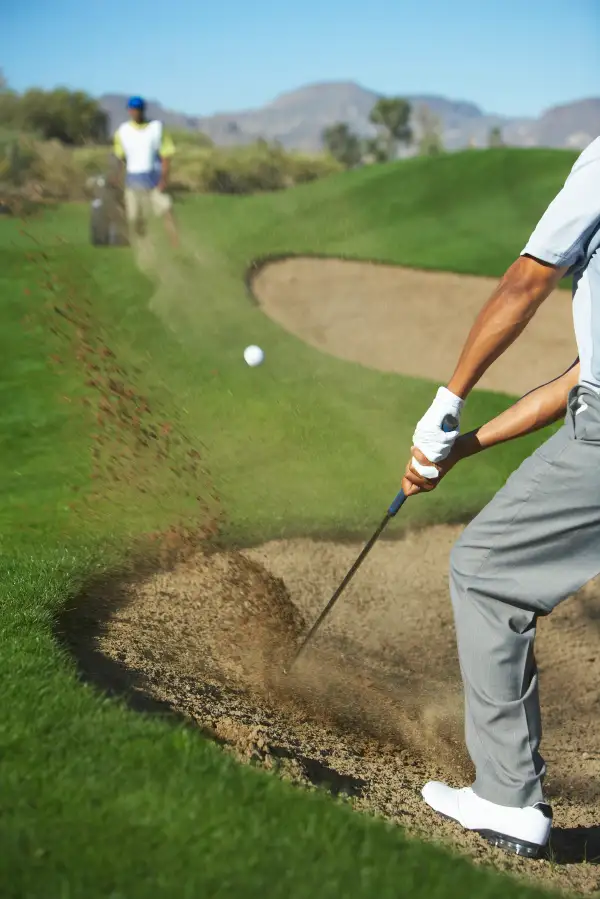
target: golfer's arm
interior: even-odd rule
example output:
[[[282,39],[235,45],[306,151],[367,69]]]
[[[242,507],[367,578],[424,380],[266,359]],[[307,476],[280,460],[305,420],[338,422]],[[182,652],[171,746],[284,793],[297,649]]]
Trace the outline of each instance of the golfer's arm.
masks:
[[[113,141],[113,155],[117,161],[116,170],[114,174],[114,182],[120,181],[123,177],[124,171],[126,167],[126,157],[120,136],[117,131],[114,136]]]
[[[163,136],[160,149],[161,167],[161,181],[166,185],[168,181],[171,167],[171,160],[175,152],[175,146],[171,137],[169,134],[165,133]]]
[[[171,157],[163,157],[161,160],[161,179],[165,185],[168,181],[170,171],[171,163]]]
[[[453,375],[447,386],[452,393],[464,399],[491,365],[515,340],[522,332],[541,304],[555,288],[568,269],[549,265],[527,256],[521,256],[508,270],[492,295],[479,314],[468,336]]]
[[[501,443],[509,441],[540,429],[560,419],[565,415],[569,391],[578,383],[580,367],[578,358],[567,371],[556,379],[528,393],[507,410],[483,426],[458,438],[460,457],[466,457]]]

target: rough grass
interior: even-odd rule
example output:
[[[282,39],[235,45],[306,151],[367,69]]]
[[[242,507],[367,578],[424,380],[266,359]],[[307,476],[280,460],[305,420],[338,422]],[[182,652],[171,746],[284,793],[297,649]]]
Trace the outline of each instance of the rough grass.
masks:
[[[339,176],[282,194],[249,198],[204,197],[188,201],[179,211],[189,244],[178,260],[164,258],[159,289],[137,271],[129,251],[88,248],[86,211],[72,206],[39,216],[22,234],[16,221],[0,220],[0,284],[2,328],[0,421],[3,445],[0,479],[2,525],[0,672],[3,689],[0,784],[2,798],[0,884],[5,897],[284,897],[422,897],[540,895],[431,847],[407,841],[401,832],[354,814],[324,795],[302,795],[267,775],[239,767],[200,735],[179,725],[133,713],[77,682],[73,664],[53,637],[54,621],[86,576],[116,564],[135,537],[176,523],[205,525],[214,514],[223,515],[221,538],[251,542],[283,534],[366,533],[395,493],[415,418],[431,397],[435,384],[368,371],[321,355],[278,330],[250,304],[241,279],[251,259],[271,252],[316,252],[380,258],[409,264],[497,275],[519,250],[536,218],[566,175],[572,155],[556,152],[495,151],[413,162]],[[413,524],[467,515],[474,512],[540,437],[490,452],[431,496],[411,503],[402,520]],[[125,402],[125,425],[115,429],[102,407],[106,388],[88,385],[95,363],[103,385],[118,366],[134,398]],[[468,425],[506,406],[509,398],[483,393],[470,402]],[[265,346],[266,364],[251,372],[240,355],[251,341]],[[189,448],[201,454],[201,467],[180,470]],[[161,440],[144,436],[142,426],[160,431]],[[94,433],[105,441],[98,457]]]

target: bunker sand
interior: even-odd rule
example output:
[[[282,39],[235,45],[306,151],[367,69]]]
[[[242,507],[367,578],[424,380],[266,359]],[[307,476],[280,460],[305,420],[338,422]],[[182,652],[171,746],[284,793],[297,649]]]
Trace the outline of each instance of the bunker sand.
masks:
[[[383,540],[375,547],[310,650],[289,676],[281,671],[297,642],[356,556],[360,545],[326,543],[305,539],[272,542],[248,551],[199,553],[171,570],[117,585],[98,585],[82,600],[83,626],[70,629],[77,637],[76,653],[86,647],[117,667],[131,690],[183,715],[219,740],[227,750],[299,784],[318,785],[346,798],[358,810],[381,815],[426,839],[443,841],[479,862],[586,895],[597,888],[600,872],[593,862],[600,858],[600,738],[598,686],[600,679],[600,584],[591,584],[539,625],[538,649],[545,720],[544,752],[550,771],[546,789],[554,806],[556,828],[550,861],[525,862],[491,849],[480,839],[437,817],[421,802],[420,788],[427,779],[444,778],[456,785],[468,783],[472,773],[462,740],[462,702],[451,609],[447,593],[447,555],[461,528],[443,526],[412,533],[400,540]],[[105,622],[89,630],[90,614]]]
[[[252,279],[252,289],[261,309],[274,321],[312,346],[331,355],[369,367],[443,382],[451,376],[460,349],[477,314],[497,284],[494,279],[333,259],[293,258],[267,264]],[[571,365],[577,354],[573,331],[570,294],[562,289],[547,299],[523,334],[482,378],[479,388],[519,395],[555,377]]]

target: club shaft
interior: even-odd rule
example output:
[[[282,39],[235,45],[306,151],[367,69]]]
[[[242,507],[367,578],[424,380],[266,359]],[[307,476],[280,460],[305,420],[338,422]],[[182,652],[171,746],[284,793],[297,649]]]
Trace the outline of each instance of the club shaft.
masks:
[[[387,525],[391,517],[390,512],[388,511],[377,529],[366,544],[354,563],[315,622],[297,651],[290,665],[290,669],[295,664],[314,634],[333,607],[335,603],[360,566],[363,561]]]
[[[367,543],[339,586],[313,625],[294,656],[287,671],[291,669],[302,653],[323,621],[327,616],[337,600],[391,519],[395,516],[408,498],[401,488],[388,510],[380,525]],[[449,432],[458,428],[458,419],[451,415],[446,415],[441,424],[442,431]]]

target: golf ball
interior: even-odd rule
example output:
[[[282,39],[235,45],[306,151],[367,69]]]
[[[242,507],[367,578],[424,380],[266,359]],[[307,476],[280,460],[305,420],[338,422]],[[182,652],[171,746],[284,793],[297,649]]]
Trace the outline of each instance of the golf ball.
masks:
[[[264,360],[264,353],[262,349],[255,345],[249,345],[244,351],[244,358],[247,364],[252,367],[260,365]]]

